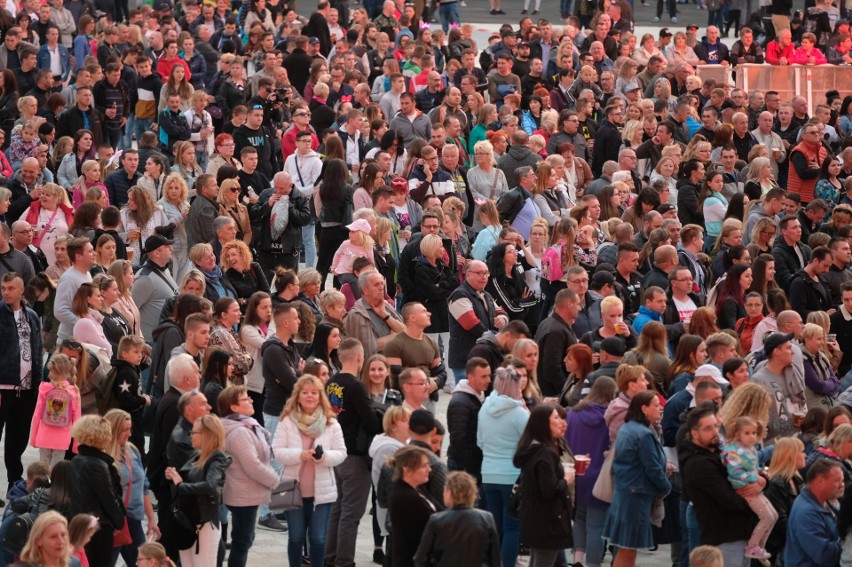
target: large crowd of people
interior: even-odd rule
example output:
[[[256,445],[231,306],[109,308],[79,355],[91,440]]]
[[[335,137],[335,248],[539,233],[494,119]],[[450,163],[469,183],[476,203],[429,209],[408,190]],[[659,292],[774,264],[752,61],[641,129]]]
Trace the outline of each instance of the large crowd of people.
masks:
[[[373,562],[390,566],[483,565],[511,567],[525,554],[534,567],[635,564],[637,551],[668,544],[673,566],[840,565],[852,557],[852,393],[852,95],[833,91],[809,99],[729,86],[738,64],[805,65],[852,63],[847,4],[820,0],[800,13],[781,0],[751,16],[740,2],[704,1],[709,25],[636,36],[628,1],[562,3],[560,24],[525,16],[477,45],[454,0],[433,3],[320,1],[299,11],[285,0],[155,2],[131,7],[127,0],[25,0],[0,7],[0,423],[8,488],[0,535],[0,565],[113,567],[121,556],[126,565],[249,565],[256,528],[278,532],[290,566],[354,566],[359,524],[371,509]],[[721,83],[695,74],[703,64],[725,68]],[[27,447],[38,449],[38,461],[24,463]],[[491,14],[505,14],[500,0],[490,0]]]

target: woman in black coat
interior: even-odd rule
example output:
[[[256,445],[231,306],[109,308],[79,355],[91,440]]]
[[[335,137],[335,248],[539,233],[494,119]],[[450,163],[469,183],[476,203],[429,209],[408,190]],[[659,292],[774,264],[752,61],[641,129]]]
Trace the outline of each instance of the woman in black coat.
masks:
[[[415,556],[427,523],[431,515],[441,509],[424,488],[429,479],[430,469],[428,452],[420,447],[409,445],[398,450],[391,461],[394,467],[394,478],[389,516],[391,527],[391,549],[392,559],[391,564],[395,567],[413,567]]]
[[[415,567],[465,567],[473,565],[499,565],[501,560],[500,553],[500,542],[493,516],[488,512],[474,507],[478,496],[476,481],[470,474],[456,470],[447,476],[444,493],[444,503],[449,509],[431,515],[427,524],[415,557]]]
[[[565,468],[560,459],[561,443],[566,427],[565,419],[561,418],[554,405],[542,404],[534,408],[520,440],[513,461],[513,465],[521,469],[520,482],[521,497],[519,515],[520,539],[531,548],[530,567],[552,567],[559,553],[573,546],[573,540],[571,524],[572,508],[570,485],[574,482],[574,468]]]
[[[318,244],[316,269],[320,272],[323,288],[335,253],[343,242],[348,238],[349,232],[346,226],[352,222],[353,204],[353,189],[346,183],[348,172],[346,164],[342,159],[330,159],[325,162],[318,192],[319,204],[317,204],[318,216]]]
[[[705,175],[704,165],[696,159],[691,159],[681,165],[681,174],[677,182],[677,201],[678,217],[683,225],[696,224],[704,228],[705,224],[703,212],[699,198],[701,183]]]
[[[447,298],[460,285],[458,276],[449,266],[442,261],[445,251],[441,237],[434,235],[425,235],[420,242],[421,255],[415,260],[414,277],[415,288],[412,300],[421,302],[432,315],[430,326],[426,329],[426,333],[449,333],[449,318]],[[445,349],[449,343],[448,335],[445,339]]]
[[[80,418],[72,427],[72,438],[79,443],[78,453],[72,460],[68,480],[68,487],[70,495],[70,517],[80,513],[92,514],[98,518],[100,526],[85,548],[91,567],[111,567],[111,559],[114,531],[122,528],[125,520],[125,511],[122,499],[121,481],[112,457],[106,452],[112,439],[112,432],[109,424],[103,417],[95,415],[87,415]]]

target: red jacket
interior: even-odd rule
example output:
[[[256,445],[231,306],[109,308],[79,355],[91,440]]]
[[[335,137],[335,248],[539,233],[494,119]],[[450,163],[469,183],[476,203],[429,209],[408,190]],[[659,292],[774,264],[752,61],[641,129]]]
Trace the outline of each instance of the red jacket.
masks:
[[[156,69],[162,78],[164,84],[168,82],[172,68],[178,63],[184,67],[186,74],[186,80],[190,82],[191,76],[191,72],[187,62],[177,56],[174,60],[169,60],[162,56],[157,63]],[[159,96],[159,93],[155,93],[156,96]]]
[[[37,200],[30,204],[25,220],[34,227],[37,226],[39,214],[41,207],[41,202]],[[70,227],[73,222],[73,209],[63,203],[59,203],[58,208],[64,213],[67,225]]]
[[[787,59],[788,64],[793,64],[793,57],[795,53],[795,49],[792,44],[782,49],[779,45],[777,41],[773,40],[767,44],[765,58],[767,63],[774,65],[780,65],[779,59],[783,57]]]
[[[801,47],[796,50],[791,62],[802,65],[809,64],[809,57],[814,56],[814,64],[819,65],[826,64],[827,60],[824,54],[817,48],[813,47],[809,53],[803,48]]]

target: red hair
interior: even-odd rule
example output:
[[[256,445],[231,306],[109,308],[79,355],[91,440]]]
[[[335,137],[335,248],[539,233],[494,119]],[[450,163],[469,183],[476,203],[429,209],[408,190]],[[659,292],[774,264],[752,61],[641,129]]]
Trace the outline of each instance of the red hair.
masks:
[[[233,136],[227,133],[221,133],[215,137],[214,142],[214,147],[218,147],[222,145],[227,142],[233,142]]]

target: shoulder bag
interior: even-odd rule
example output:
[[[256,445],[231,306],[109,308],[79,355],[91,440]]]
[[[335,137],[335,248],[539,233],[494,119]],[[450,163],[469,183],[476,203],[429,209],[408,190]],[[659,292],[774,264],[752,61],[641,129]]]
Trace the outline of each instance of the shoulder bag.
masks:
[[[271,492],[271,500],[268,507],[273,511],[282,511],[298,509],[303,507],[303,501],[300,489],[300,484],[298,476],[295,478],[284,478],[280,479],[279,483]],[[299,471],[299,477],[303,467],[300,464]]]
[[[615,448],[614,446],[607,452],[598,477],[592,489],[592,495],[596,498],[607,503],[611,503],[613,498],[613,482],[612,465],[615,454]]]

